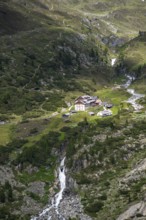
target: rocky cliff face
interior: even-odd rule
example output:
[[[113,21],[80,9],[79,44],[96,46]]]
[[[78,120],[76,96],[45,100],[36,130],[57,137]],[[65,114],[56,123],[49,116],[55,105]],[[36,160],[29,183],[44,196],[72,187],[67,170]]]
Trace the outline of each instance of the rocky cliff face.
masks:
[[[140,134],[139,139],[136,134],[136,139],[131,133],[134,128],[128,125],[123,128],[116,130],[109,131],[111,130],[103,127],[100,131],[101,135],[96,135],[92,136],[92,142],[90,138],[90,144],[82,144],[82,147],[76,146],[76,153],[69,159],[70,173],[76,180],[76,184],[75,189],[79,194],[86,213],[91,216],[92,219],[116,219],[125,220],[134,217],[137,219],[145,219],[145,213],[144,196],[143,196],[145,185],[145,161],[144,157],[145,147],[145,134],[142,135],[142,130],[139,130]],[[86,134],[82,133],[83,137]],[[127,209],[127,211],[123,211]]]

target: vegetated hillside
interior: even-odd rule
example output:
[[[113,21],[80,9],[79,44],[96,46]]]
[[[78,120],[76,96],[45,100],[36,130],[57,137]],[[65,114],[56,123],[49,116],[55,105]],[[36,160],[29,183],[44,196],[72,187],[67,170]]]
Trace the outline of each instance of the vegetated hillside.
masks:
[[[108,64],[108,51],[91,33],[81,32],[62,24],[60,18],[54,19],[52,11],[49,17],[49,13],[43,15],[41,10],[40,13],[41,5],[34,2],[19,2],[19,4],[7,1],[11,5],[3,4],[1,7],[5,14],[0,20],[3,24],[3,20],[10,25],[2,26],[0,66],[1,106],[1,112],[9,111],[10,112],[21,113],[36,108],[46,99],[48,94],[44,92],[54,89],[65,91],[85,91],[80,81],[86,75],[91,82],[94,77],[96,81],[103,83],[110,79],[113,73]],[[15,15],[21,15],[19,20],[15,25],[15,31],[13,27],[15,20],[10,22],[11,15],[15,10]],[[79,18],[72,18],[74,23]],[[58,17],[61,12],[59,10],[57,14]],[[47,10],[44,6],[42,10]],[[91,86],[93,91],[94,86]],[[89,90],[92,89],[87,86]],[[12,9],[9,8],[13,5]]]
[[[83,91],[83,85],[80,83],[81,75],[89,75],[89,81],[93,80],[99,83],[104,82],[112,77],[112,72],[107,66],[110,58],[107,50],[101,42],[103,41],[106,45],[114,46],[123,44],[126,36],[130,37],[136,34],[140,28],[142,29],[145,18],[143,10],[146,3],[134,1],[126,2],[113,1],[109,3],[108,1],[97,2],[71,1],[30,1],[26,0],[20,1],[15,0],[11,1],[6,1],[2,1],[0,6],[1,12],[0,22],[1,22],[1,59],[0,63],[1,67],[1,77],[0,81],[1,85],[1,107],[1,111],[4,112],[8,110],[18,113],[22,113],[33,108],[37,108],[41,102],[39,100],[45,101],[46,97],[43,91],[47,89],[62,89],[66,91],[75,90]],[[94,85],[89,87],[87,84],[88,90],[94,90]],[[137,28],[135,19],[138,19],[139,26]],[[135,16],[135,12],[140,14],[140,16]],[[131,29],[132,35],[128,34]],[[129,25],[126,30],[125,25]],[[19,97],[22,97],[21,101]]]
[[[62,23],[63,25],[71,28],[75,30],[79,30],[85,32],[92,32],[95,37],[100,39],[107,43],[111,46],[116,46],[123,43],[127,40],[132,38],[137,35],[138,31],[144,29],[146,20],[145,14],[145,10],[146,4],[142,1],[133,0],[129,1],[123,1],[113,0],[109,2],[108,0],[98,1],[93,0],[92,2],[87,0],[88,1],[77,0],[79,1],[70,1],[66,0],[62,1],[54,1],[50,0],[40,1],[33,1],[33,2],[25,0],[26,1],[22,1],[27,7],[46,15],[46,16],[50,16]],[[14,1],[18,3],[20,1]]]
[[[146,144],[145,133],[146,129],[145,124],[145,113],[133,113],[130,109],[121,111],[114,117],[98,119],[93,122],[87,120],[86,118],[75,127],[66,124],[59,131],[53,132],[49,132],[41,137],[41,139],[35,142],[28,143],[29,139],[14,140],[9,145],[0,147],[0,174],[1,178],[0,195],[0,218],[5,220],[7,215],[11,219],[30,219],[30,215],[37,215],[48,202],[48,198],[53,196],[58,188],[55,182],[55,169],[57,172],[57,164],[59,164],[59,157],[62,157],[66,152],[66,163],[67,187],[64,193],[62,202],[59,210],[62,215],[69,216],[65,219],[73,218],[77,220],[81,213],[74,205],[70,206],[70,200],[76,205],[76,197],[79,197],[84,208],[84,212],[93,219],[114,220],[112,219],[122,220],[126,220],[126,217],[130,219],[134,215],[139,220],[145,217],[145,171],[146,167],[145,154],[145,148]],[[30,131],[32,135],[36,132],[34,129]],[[135,205],[143,208],[139,209],[135,209]],[[46,123],[40,120],[39,124]],[[28,122],[23,122],[26,127]],[[73,215],[69,212],[71,208]]]
[[[79,5],[80,9],[87,13],[87,15],[95,16],[99,16],[100,21],[104,24],[105,24],[106,29],[110,31],[114,34],[120,37],[120,36],[125,38],[134,36],[139,29],[143,29],[145,21],[146,21],[145,14],[145,8],[146,6],[144,2],[135,0],[127,1],[122,1],[114,0],[110,1],[105,0],[101,1],[85,1],[87,2],[82,1],[81,0]],[[100,29],[104,28],[103,27],[102,25]]]
[[[112,119],[104,119],[94,124],[84,123],[78,130],[82,129],[82,133],[73,133],[76,137],[76,144],[70,144],[67,149],[67,155],[69,172],[75,181],[74,185],[76,190],[80,196],[85,212],[93,218],[91,219],[106,220],[122,220],[131,219],[135,216],[136,219],[145,219],[145,171],[146,167],[145,154],[145,120],[136,118],[131,120],[125,111],[125,113],[121,114]],[[72,192],[72,185],[70,185],[70,189]],[[135,207],[141,207],[139,209]]]
[[[120,48],[119,49],[119,54],[120,68],[122,65],[122,68],[126,70],[127,74],[128,72],[130,73],[136,77],[136,79],[133,85],[138,91],[144,93],[145,95],[146,89],[145,91],[146,73],[146,58],[145,54],[146,48],[146,32],[141,32],[136,36],[138,37],[134,38],[130,41]]]
[[[77,196],[83,205],[83,211],[93,219],[98,220],[123,220],[135,217],[139,220],[145,219],[145,170],[146,165],[145,158],[145,148],[146,144],[145,135],[146,129],[145,114],[146,102],[145,97],[138,100],[145,108],[140,112],[133,112],[133,107],[125,102],[129,97],[124,89],[120,89],[107,87],[115,72],[110,64],[112,50],[138,34],[139,29],[143,29],[145,22],[145,2],[132,0],[128,1],[114,0],[110,1],[86,1],[76,0],[72,1],[38,0],[7,0],[0,3],[0,21],[1,27],[0,38],[1,42],[0,55],[0,133],[0,219],[5,220],[30,219],[32,215],[37,215],[44,208],[59,189],[56,172],[61,159],[66,154],[66,163],[67,187],[61,205],[62,214],[68,215],[68,219],[79,219],[78,203],[76,200]],[[90,117],[86,111],[71,116],[68,121],[62,118],[62,114],[67,103],[72,104],[78,95],[88,93],[98,95],[104,100],[114,103],[113,116],[108,118]],[[139,78],[146,77],[143,65],[145,61],[145,37],[137,37],[118,50],[120,61],[129,72],[133,71]],[[146,92],[145,86],[140,80],[133,85],[144,93]],[[70,210],[74,211],[74,216],[71,216]],[[76,202],[72,206],[68,201]],[[133,56],[136,50],[138,57]],[[100,107],[95,110],[100,111]],[[106,47],[104,43],[111,48]]]
[[[146,32],[141,32],[139,33],[138,33],[136,38],[134,38],[130,41],[126,43],[123,47],[120,48],[120,52],[123,59],[124,64],[132,71],[137,70],[141,67],[141,69],[146,62],[145,52],[146,46]]]
[[[0,5],[0,35],[11,34],[9,35],[14,34],[20,31],[26,31],[31,30],[34,26],[35,24],[32,23],[30,19],[25,18],[25,16],[14,9],[8,8],[6,5],[2,4],[4,5]]]

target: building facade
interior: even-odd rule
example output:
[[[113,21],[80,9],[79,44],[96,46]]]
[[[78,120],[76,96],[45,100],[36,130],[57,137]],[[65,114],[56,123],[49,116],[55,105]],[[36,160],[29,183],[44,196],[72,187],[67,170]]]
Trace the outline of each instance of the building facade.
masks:
[[[75,111],[85,111],[86,109],[86,108],[85,104],[81,101],[77,101],[75,104]]]

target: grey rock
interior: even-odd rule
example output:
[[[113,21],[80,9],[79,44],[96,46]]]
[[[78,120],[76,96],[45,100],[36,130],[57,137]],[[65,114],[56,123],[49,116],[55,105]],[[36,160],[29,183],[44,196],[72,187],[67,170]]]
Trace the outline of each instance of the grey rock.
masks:
[[[121,179],[121,184],[131,184],[129,183],[137,181],[143,177],[145,177],[146,165],[146,159],[143,160],[136,164],[135,168],[129,172],[127,173],[125,177]]]
[[[146,208],[146,203],[143,201],[138,203],[134,205],[133,205],[126,211],[120,215],[117,219],[118,220],[127,220],[131,218],[138,219],[136,220],[141,219],[146,219]],[[145,218],[140,218],[143,217],[145,217]],[[138,217],[139,215],[140,217]]]
[[[69,217],[81,219],[79,220],[91,220],[91,218],[85,214],[84,215],[83,207],[79,198],[77,195],[72,195],[74,194],[66,196],[65,196],[63,200],[60,205],[59,210],[59,211],[63,217],[67,220],[69,220]]]
[[[12,187],[14,186],[19,187],[23,187],[25,186],[21,183],[17,181],[16,182],[15,176],[13,172],[12,168],[11,168],[8,166],[0,166],[0,184],[3,185],[8,181]]]
[[[31,192],[41,197],[43,197],[45,193],[45,189],[44,186],[45,188],[45,183],[40,181],[36,181],[36,182],[29,183],[27,190],[29,192]]]
[[[25,168],[25,172],[26,172],[31,175],[32,174],[36,173],[40,170],[36,167],[32,167],[34,166],[30,165]]]
[[[30,214],[34,214],[38,213],[41,209],[41,204],[40,204],[28,196],[25,196],[23,200],[23,205],[21,207],[21,213],[22,211],[23,215]]]
[[[16,185],[16,182],[14,178],[15,178],[14,175],[14,174],[11,168],[7,166],[0,166],[0,182],[3,186],[7,180],[9,182],[13,185]]]

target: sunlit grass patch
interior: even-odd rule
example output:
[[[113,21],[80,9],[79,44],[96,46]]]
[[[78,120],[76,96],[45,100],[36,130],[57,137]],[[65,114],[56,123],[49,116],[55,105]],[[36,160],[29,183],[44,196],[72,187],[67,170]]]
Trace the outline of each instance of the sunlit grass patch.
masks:
[[[6,124],[4,125],[0,125],[0,145],[5,145],[10,141],[11,137],[11,131],[12,133],[11,129],[11,125],[10,124]]]

